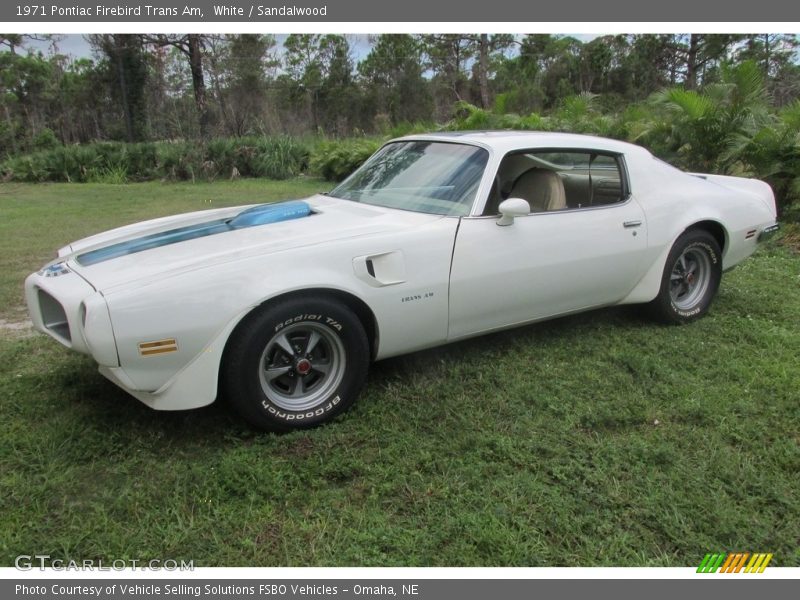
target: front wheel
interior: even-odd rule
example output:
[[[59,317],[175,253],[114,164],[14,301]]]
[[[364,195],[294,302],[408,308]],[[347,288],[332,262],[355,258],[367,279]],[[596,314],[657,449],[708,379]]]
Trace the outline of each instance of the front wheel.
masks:
[[[722,272],[721,251],[716,239],[704,230],[691,230],[683,234],[677,239],[670,252],[667,259],[658,296],[650,304],[651,312],[660,320],[671,323],[687,323],[701,317],[707,312],[719,286]]]
[[[237,327],[226,350],[222,368],[222,392],[245,419],[257,428],[277,431],[312,427],[331,420],[353,403],[365,382],[370,356],[369,344],[362,323],[348,308],[333,300],[295,298],[274,304],[249,316]]]

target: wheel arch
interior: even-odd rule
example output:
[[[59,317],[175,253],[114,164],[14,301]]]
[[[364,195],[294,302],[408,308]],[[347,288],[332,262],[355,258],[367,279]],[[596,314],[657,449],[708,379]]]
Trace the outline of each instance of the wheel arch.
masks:
[[[728,233],[724,226],[716,220],[707,219],[696,222],[685,228],[681,235],[689,231],[698,230],[704,230],[713,236],[719,245],[723,258],[728,245]]]
[[[323,287],[315,287],[313,288],[302,288],[279,294],[263,301],[241,316],[238,322],[231,332],[226,342],[226,348],[249,317],[281,301],[302,298],[316,299],[323,298],[336,301],[344,305],[354,313],[364,328],[370,347],[370,359],[373,360],[377,354],[379,343],[379,330],[376,316],[369,306],[359,297],[345,290]],[[222,367],[225,352],[223,352],[223,358],[220,362],[220,369]]]
[[[729,235],[727,229],[717,220],[707,217],[696,219],[682,228],[676,228],[677,232],[663,247],[659,255],[647,272],[628,295],[619,304],[630,304],[647,303],[654,299],[657,295],[661,285],[661,279],[668,255],[675,242],[683,235],[689,231],[698,230],[705,231],[714,237],[720,246],[724,263],[725,253],[729,246]]]

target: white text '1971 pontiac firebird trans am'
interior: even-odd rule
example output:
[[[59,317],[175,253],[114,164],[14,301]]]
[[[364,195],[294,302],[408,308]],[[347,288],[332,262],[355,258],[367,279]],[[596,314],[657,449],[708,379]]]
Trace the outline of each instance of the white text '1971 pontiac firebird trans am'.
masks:
[[[685,173],[657,159],[641,147],[602,138],[567,134],[520,132],[467,132],[410,136],[388,142],[360,168],[330,193],[296,201],[203,211],[137,223],[80,240],[60,249],[57,259],[26,279],[26,298],[34,326],[70,348],[93,356],[105,376],[153,409],[174,410],[205,406],[223,393],[252,425],[275,430],[313,426],[329,420],[354,403],[372,361],[565,314],[611,305],[646,303],[660,319],[683,324],[705,314],[718,288],[722,273],[750,255],[762,237],[777,228],[774,195],[762,181],[725,176]]]

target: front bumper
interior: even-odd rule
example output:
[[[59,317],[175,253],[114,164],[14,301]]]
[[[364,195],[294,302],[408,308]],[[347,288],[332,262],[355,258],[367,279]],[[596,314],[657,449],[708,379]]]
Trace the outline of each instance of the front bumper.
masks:
[[[206,348],[185,367],[173,374],[168,380],[153,391],[142,390],[120,365],[119,353],[106,298],[65,263],[56,263],[57,269],[48,267],[30,275],[25,282],[25,293],[30,317],[36,329],[48,335],[70,349],[89,355],[98,363],[100,372],[115,384],[151,408],[158,410],[183,410],[201,407],[213,402],[216,396],[219,365],[227,338],[240,317],[233,319]]]

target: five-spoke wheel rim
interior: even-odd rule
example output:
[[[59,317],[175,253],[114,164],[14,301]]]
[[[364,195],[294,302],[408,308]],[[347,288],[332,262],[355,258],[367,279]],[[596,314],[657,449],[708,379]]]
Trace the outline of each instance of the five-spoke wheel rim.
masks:
[[[697,248],[687,248],[679,257],[673,267],[670,277],[670,294],[672,302],[677,309],[686,311],[695,308],[705,296],[711,281],[711,262],[707,253]]]
[[[328,398],[341,382],[345,371],[345,351],[342,342],[329,328],[314,322],[303,322],[287,326],[274,335],[266,345],[259,361],[259,377],[263,391],[271,402],[284,410],[301,411],[313,408]]]

